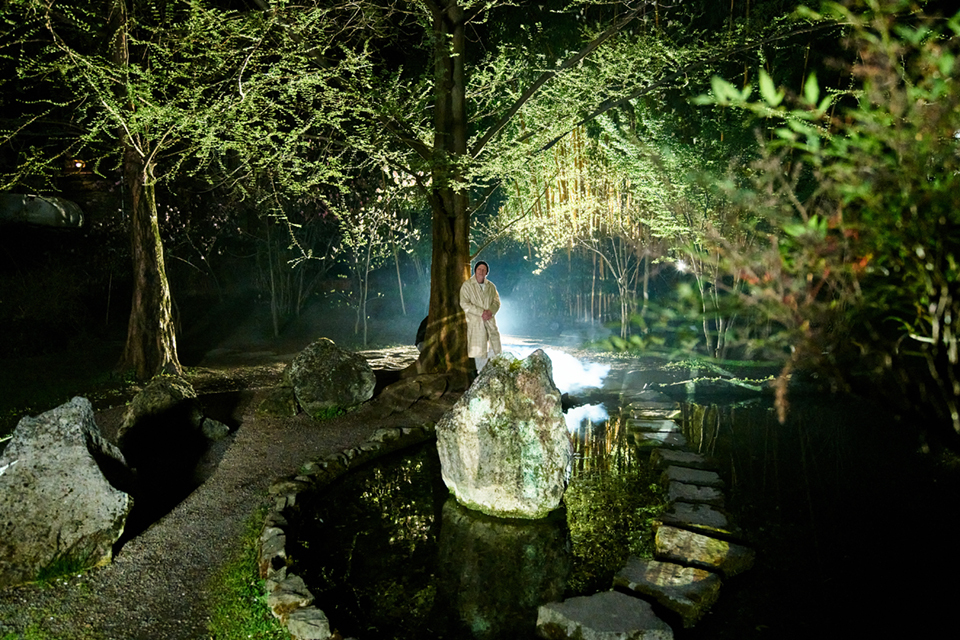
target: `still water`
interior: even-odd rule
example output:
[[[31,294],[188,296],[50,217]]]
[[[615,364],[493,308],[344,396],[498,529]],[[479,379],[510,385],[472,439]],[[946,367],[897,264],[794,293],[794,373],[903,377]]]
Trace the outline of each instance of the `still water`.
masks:
[[[714,457],[727,484],[727,507],[758,554],[756,568],[724,582],[718,603],[693,630],[674,625],[677,638],[839,638],[900,632],[915,638],[940,627],[959,597],[956,507],[960,494],[955,472],[939,471],[918,450],[915,429],[855,403],[795,403],[787,424],[780,425],[766,399],[735,403],[682,403],[682,422],[691,448]],[[606,589],[627,553],[649,548],[648,517],[658,501],[645,466],[646,454],[636,446],[618,408],[609,403],[572,409],[567,422],[575,444],[576,461],[566,506],[544,521],[532,523],[498,520],[463,510],[447,495],[432,442],[358,471],[302,505],[303,518],[292,555],[318,603],[344,638],[523,640],[533,638],[538,604]]]

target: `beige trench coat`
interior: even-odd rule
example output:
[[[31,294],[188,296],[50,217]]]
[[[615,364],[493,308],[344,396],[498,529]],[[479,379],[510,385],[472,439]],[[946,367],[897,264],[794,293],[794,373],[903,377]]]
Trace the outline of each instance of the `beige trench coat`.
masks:
[[[460,305],[466,314],[467,332],[468,358],[485,357],[490,349],[497,355],[502,351],[500,336],[495,317],[485,322],[481,319],[484,310],[489,310],[495,315],[500,307],[500,299],[495,285],[488,279],[482,287],[477,281],[475,277],[471,277],[462,284],[460,292]]]

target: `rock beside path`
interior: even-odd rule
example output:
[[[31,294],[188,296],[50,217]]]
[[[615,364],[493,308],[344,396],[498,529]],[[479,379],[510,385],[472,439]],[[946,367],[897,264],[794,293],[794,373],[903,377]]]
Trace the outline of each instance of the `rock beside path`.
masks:
[[[304,411],[315,419],[326,419],[339,413],[350,411],[373,397],[376,381],[372,368],[362,355],[344,350],[327,338],[321,338],[307,347],[294,358],[289,369],[289,377],[297,400]]]
[[[76,397],[63,405],[36,417],[22,418],[0,460],[0,588],[34,581],[45,571],[54,567],[79,569],[110,563],[114,545],[122,534],[133,503],[131,496],[116,486],[129,483],[126,461],[118,449],[103,438],[94,420],[91,404],[86,398]]]

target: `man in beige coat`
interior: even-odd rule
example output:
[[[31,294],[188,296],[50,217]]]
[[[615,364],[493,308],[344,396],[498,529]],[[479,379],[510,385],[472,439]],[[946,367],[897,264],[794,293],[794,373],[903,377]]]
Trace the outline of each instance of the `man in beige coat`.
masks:
[[[490,358],[502,351],[499,331],[494,317],[500,308],[500,299],[495,285],[485,278],[489,272],[489,265],[483,260],[476,262],[473,276],[463,283],[460,292],[460,304],[466,314],[468,357],[474,358],[478,373]]]

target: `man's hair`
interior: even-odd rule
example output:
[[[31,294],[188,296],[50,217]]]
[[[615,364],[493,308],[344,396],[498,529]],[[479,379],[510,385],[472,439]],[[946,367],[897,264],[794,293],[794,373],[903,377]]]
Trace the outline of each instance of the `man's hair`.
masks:
[[[483,265],[487,267],[487,273],[489,276],[490,268],[487,262],[482,260],[480,260],[475,263],[473,271],[475,273],[477,268],[481,265]]]

